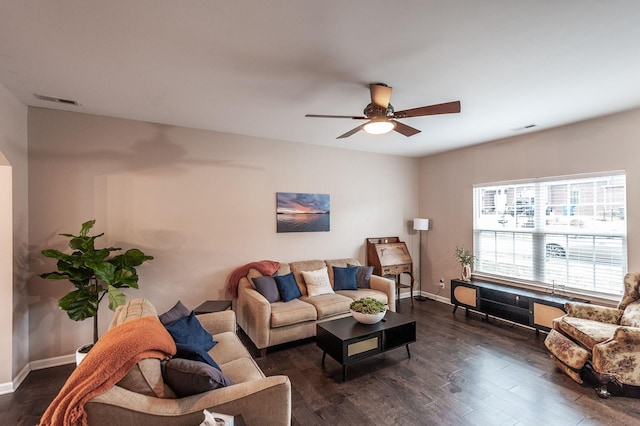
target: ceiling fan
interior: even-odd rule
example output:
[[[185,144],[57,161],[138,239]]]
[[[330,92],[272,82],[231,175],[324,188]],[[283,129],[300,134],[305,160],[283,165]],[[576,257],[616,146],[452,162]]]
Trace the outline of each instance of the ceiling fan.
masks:
[[[407,137],[413,136],[421,131],[395,120],[407,118],[441,114],[458,113],[461,111],[460,101],[451,102],[426,106],[395,112],[393,106],[389,103],[392,91],[392,87],[382,83],[373,83],[369,85],[370,89],[371,101],[365,108],[363,112],[365,116],[351,116],[306,114],[305,117],[324,118],[347,118],[355,120],[368,120],[367,122],[337,137],[337,139],[349,137],[361,130],[373,134],[382,134],[393,130]]]

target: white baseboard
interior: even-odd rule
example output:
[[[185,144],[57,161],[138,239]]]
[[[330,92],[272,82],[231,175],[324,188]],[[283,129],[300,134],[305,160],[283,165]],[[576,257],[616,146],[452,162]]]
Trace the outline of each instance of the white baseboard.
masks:
[[[25,379],[31,371],[53,367],[73,363],[75,363],[75,354],[62,356],[30,362],[23,368],[13,380],[12,382],[2,383],[0,385],[0,395],[11,393],[15,391]]]

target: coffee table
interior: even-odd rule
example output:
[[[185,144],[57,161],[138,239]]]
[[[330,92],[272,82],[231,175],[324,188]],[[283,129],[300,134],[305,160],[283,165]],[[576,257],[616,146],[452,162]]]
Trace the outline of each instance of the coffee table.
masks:
[[[327,353],[343,366],[343,381],[347,381],[347,366],[355,362],[376,355],[401,346],[405,346],[409,359],[411,356],[408,344],[416,341],[416,321],[410,317],[393,312],[387,311],[383,320],[375,324],[368,325],[357,322],[353,317],[349,317],[318,323],[316,327],[316,345],[323,350],[322,365],[324,366],[325,358]]]

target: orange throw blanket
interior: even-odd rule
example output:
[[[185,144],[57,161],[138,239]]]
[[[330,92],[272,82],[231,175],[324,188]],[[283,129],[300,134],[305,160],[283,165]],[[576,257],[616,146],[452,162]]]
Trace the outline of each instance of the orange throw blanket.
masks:
[[[267,260],[263,260],[258,262],[252,262],[237,268],[232,273],[228,283],[228,290],[231,296],[235,298],[237,297],[237,289],[240,279],[248,273],[251,268],[257,269],[262,275],[271,275],[277,271],[281,263]]]
[[[84,406],[87,401],[105,392],[124,377],[129,370],[140,360],[146,358],[153,358],[164,359],[177,353],[175,343],[171,336],[155,316],[146,316],[125,322],[111,329],[104,334],[70,376],[55,399],[48,407],[40,421],[40,425],[87,425],[87,416]]]

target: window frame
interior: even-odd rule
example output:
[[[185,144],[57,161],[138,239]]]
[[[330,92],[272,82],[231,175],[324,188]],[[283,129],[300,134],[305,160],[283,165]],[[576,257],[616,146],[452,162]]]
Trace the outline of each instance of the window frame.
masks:
[[[476,184],[473,186],[473,246],[476,259],[474,276],[520,284],[549,291],[611,299],[619,298],[623,291],[623,275],[628,271],[627,236],[626,173],[622,170]],[[556,241],[560,241],[559,246],[564,247],[565,263],[549,257],[549,248]],[[554,229],[549,219],[554,209],[562,210],[558,213],[570,229]],[[507,261],[509,236],[513,241],[511,264]],[[616,197],[610,196],[611,200],[607,200],[607,194],[614,189]],[[564,190],[566,194],[562,201],[556,196]],[[502,212],[503,219],[492,220],[492,215],[498,216]],[[592,184],[592,191],[582,189],[588,184]],[[557,274],[558,280],[544,281]],[[611,256],[603,265],[604,256]],[[525,259],[523,266],[517,263]],[[579,224],[572,228],[574,221]],[[607,207],[611,207],[609,217]]]

